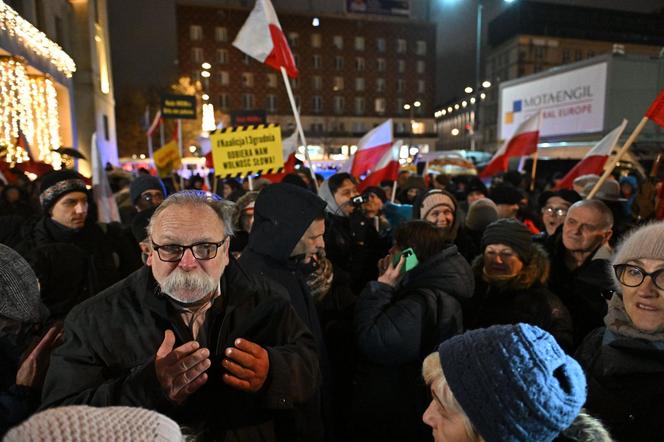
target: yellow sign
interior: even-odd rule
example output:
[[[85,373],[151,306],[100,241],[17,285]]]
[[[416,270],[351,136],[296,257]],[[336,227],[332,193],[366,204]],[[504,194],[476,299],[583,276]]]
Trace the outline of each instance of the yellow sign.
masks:
[[[159,175],[161,177],[168,177],[177,169],[181,166],[181,159],[177,143],[173,140],[153,152],[153,159]]]
[[[280,128],[276,125],[271,125],[243,126],[224,129],[211,133],[210,137],[215,175],[228,177],[233,176],[239,177],[257,173],[273,173],[284,166]]]

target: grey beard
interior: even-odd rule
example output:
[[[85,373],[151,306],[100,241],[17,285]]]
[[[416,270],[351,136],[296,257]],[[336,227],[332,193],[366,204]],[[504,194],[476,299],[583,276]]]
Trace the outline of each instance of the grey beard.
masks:
[[[218,287],[218,281],[214,280],[205,273],[196,271],[192,272],[186,272],[177,268],[160,284],[161,291],[178,302],[187,304],[196,302],[204,298]]]

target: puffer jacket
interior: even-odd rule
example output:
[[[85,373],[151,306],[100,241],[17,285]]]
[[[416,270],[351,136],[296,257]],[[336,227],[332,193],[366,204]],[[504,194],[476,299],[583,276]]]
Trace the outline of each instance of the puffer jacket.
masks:
[[[427,440],[431,433],[420,420],[428,402],[427,392],[421,379],[421,365],[424,358],[435,349],[440,342],[463,331],[461,302],[472,296],[474,283],[471,268],[453,244],[408,272],[395,288],[379,282],[370,282],[357,301],[354,324],[355,334],[360,356],[354,384],[353,414],[356,440]]]
[[[534,244],[533,258],[522,268],[521,272],[509,281],[494,282],[489,280],[483,271],[483,255],[477,256],[473,263],[473,269],[475,276],[475,292],[471,301],[464,306],[464,321],[467,329],[488,327],[492,325],[526,323],[537,326],[551,333],[562,347],[567,350],[572,347],[572,320],[567,309],[558,297],[545,286],[549,272],[549,260],[545,251],[541,246]]]

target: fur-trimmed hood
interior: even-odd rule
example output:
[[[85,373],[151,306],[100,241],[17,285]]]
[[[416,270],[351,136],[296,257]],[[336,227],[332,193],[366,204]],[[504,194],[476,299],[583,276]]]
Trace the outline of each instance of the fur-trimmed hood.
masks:
[[[500,285],[501,290],[522,290],[527,289],[535,285],[544,285],[548,280],[550,268],[550,263],[548,255],[542,246],[538,244],[533,244],[533,250],[531,259],[523,268],[519,274],[509,281],[493,281],[484,274],[483,261],[483,254],[481,254],[473,260],[472,268],[476,278],[480,278],[490,285]]]
[[[569,428],[563,431],[554,441],[557,442],[612,442],[613,440],[608,431],[599,420],[589,415],[582,411],[575,419]]]

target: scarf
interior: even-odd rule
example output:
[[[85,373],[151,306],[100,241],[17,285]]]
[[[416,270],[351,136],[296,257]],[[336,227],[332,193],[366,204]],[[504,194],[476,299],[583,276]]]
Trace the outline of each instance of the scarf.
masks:
[[[664,348],[664,326],[653,332],[645,332],[636,328],[626,312],[622,297],[615,293],[608,304],[608,313],[604,320],[607,329],[613,334],[631,338],[642,339],[653,343],[660,347]]]

